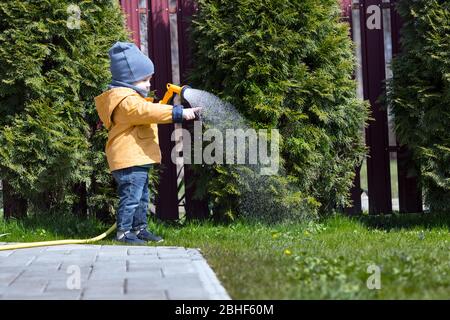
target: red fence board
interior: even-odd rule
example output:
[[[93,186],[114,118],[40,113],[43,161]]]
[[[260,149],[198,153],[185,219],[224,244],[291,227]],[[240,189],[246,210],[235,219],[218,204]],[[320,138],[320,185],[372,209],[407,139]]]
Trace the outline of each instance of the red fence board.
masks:
[[[345,213],[353,215],[358,214],[362,212],[361,193],[361,180],[360,173],[361,167],[357,167],[359,168],[355,168],[355,177],[353,181],[353,185],[350,191],[350,197],[352,202],[352,206],[345,208]],[[350,31],[350,36],[353,40],[353,33],[354,31],[352,25],[352,0],[341,0],[342,20],[349,23]]]
[[[189,71],[192,66],[192,56],[190,50],[191,39],[190,38],[190,29],[192,17],[198,9],[195,0],[177,0],[178,10],[178,14],[177,18],[178,24],[178,45],[180,53],[180,74],[182,84],[188,84],[188,75]],[[196,175],[192,169],[192,165],[186,164],[184,168],[185,194],[185,203],[186,217],[189,219],[203,219],[209,217],[208,199],[195,199],[194,195],[197,187],[196,182]],[[183,128],[189,131],[193,134],[193,122],[183,123]]]
[[[132,32],[132,38],[135,44],[140,48],[140,44],[139,9],[139,0],[120,0],[120,3],[124,12],[126,16],[126,22],[128,30]]]
[[[171,49],[170,44],[170,35],[169,14],[168,1],[150,0],[150,8],[151,13],[149,18],[148,31],[149,47],[148,45],[149,54],[155,66],[155,73],[152,79],[152,87],[156,92],[157,98],[162,98],[166,90],[166,84],[172,81]],[[162,158],[160,168],[160,177],[158,187],[158,193],[156,199],[156,213],[157,217],[168,220],[175,220],[179,218],[178,206],[177,179],[176,165],[171,161],[171,151],[175,144],[170,138],[174,129],[174,124],[158,125],[158,135]]]
[[[410,151],[408,150],[407,146],[402,146],[398,148],[397,155],[397,161],[399,197],[399,211],[402,213],[415,213],[424,211],[423,210],[422,202],[423,203],[421,191],[418,180],[419,169],[414,167]],[[399,1],[395,0],[391,0],[393,4],[391,11],[392,37],[393,51],[394,58],[401,51],[400,40],[400,33],[402,22],[401,18],[395,8],[395,4]]]

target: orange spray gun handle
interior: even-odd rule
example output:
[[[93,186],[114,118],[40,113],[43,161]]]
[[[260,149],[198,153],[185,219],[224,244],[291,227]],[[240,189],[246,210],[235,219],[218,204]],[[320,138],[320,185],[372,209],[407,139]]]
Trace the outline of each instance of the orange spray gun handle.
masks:
[[[178,94],[182,99],[183,97],[184,99],[183,94],[186,89],[190,88],[190,86],[186,85],[182,86],[178,86],[173,84],[168,83],[166,87],[168,89],[167,90],[163,98],[159,103],[164,104],[169,104],[169,103],[172,99],[174,95],[174,94]],[[200,117],[198,113],[196,116],[197,121]]]
[[[168,83],[166,87],[168,89],[167,90],[163,98],[160,102],[160,103],[164,104],[168,104],[171,99],[173,98],[174,94],[177,94],[181,96],[182,98],[183,92],[186,88],[189,88],[189,86],[179,86],[172,84]]]

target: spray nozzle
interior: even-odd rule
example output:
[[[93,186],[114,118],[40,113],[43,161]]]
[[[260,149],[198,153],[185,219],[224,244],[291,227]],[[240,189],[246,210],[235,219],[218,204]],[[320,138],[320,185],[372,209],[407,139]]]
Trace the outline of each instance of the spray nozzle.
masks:
[[[178,94],[179,95],[183,98],[183,95],[186,89],[190,88],[191,87],[186,85],[182,86],[178,86],[173,84],[168,83],[166,86],[167,90],[162,100],[161,99],[161,103],[166,104],[171,100],[174,94]]]
[[[184,94],[187,89],[191,89],[192,88],[188,85],[184,85],[181,90],[180,95],[184,100]]]
[[[174,94],[178,94],[189,106],[190,108],[189,102],[185,99],[184,95],[187,89],[191,89],[191,87],[187,85],[182,86],[178,86],[173,84],[168,83],[166,86],[167,90],[163,98],[159,103],[168,104],[171,99],[173,98]],[[201,113],[199,112],[195,112],[196,118],[195,116],[195,120],[201,120]]]

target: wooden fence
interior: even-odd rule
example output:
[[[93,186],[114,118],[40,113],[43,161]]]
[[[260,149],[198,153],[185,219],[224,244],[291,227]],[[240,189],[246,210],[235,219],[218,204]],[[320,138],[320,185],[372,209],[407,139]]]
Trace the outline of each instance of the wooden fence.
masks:
[[[347,213],[356,214],[366,208],[365,201],[368,197],[368,209],[371,214],[391,213],[393,209],[393,186],[396,194],[394,209],[404,212],[422,212],[422,200],[415,173],[410,165],[410,157],[407,147],[398,145],[392,130],[388,113],[389,107],[381,104],[378,99],[383,94],[385,79],[391,77],[390,60],[400,51],[399,40],[401,21],[395,9],[396,0],[341,0],[343,19],[351,24],[351,36],[356,45],[356,54],[358,65],[355,75],[358,85],[358,96],[370,102],[373,119],[364,133],[370,151],[366,163],[366,167],[358,168],[354,186],[351,191],[354,204],[353,208],[347,208]],[[186,74],[190,66],[189,38],[188,31],[190,19],[197,9],[194,0],[121,0],[120,2],[127,17],[127,25],[132,32],[135,43],[145,49],[155,64],[156,73],[153,78],[152,88],[156,89],[157,97],[161,98],[165,91],[165,83],[185,84]],[[179,218],[179,198],[183,197],[182,204],[189,218],[201,218],[208,215],[208,206],[206,202],[193,200],[194,183],[187,186],[184,196],[178,193],[178,185],[183,182],[196,182],[192,172],[188,166],[178,168],[171,160],[171,151],[174,146],[171,136],[174,129],[174,124],[159,125],[159,138],[162,155],[160,182],[156,202],[156,216],[166,220],[175,220]],[[361,184],[361,176],[368,183],[362,191]]]

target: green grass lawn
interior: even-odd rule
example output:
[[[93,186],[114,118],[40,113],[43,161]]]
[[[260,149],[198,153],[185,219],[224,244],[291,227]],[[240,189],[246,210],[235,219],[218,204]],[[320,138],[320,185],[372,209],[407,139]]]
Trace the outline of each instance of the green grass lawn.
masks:
[[[313,222],[268,226],[263,224],[237,222],[227,225],[208,223],[189,223],[183,226],[172,226],[151,221],[150,228],[165,237],[164,245],[200,248],[206,258],[233,299],[438,299],[450,299],[450,215],[442,215],[413,215],[376,217],[364,216],[356,218],[337,216]],[[90,237],[101,233],[108,227],[93,220],[80,221],[72,217],[32,217],[22,221],[0,222],[0,234],[10,233],[0,237],[1,242],[13,241],[17,242]],[[380,268],[381,289],[368,289],[366,283],[371,274],[367,270],[371,264]],[[99,244],[118,244],[110,239]]]

